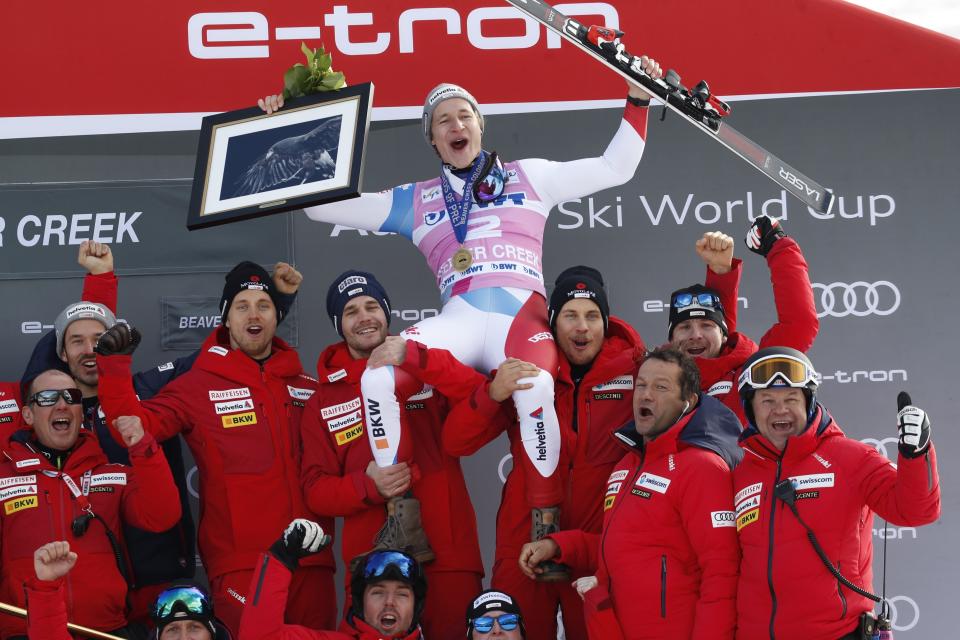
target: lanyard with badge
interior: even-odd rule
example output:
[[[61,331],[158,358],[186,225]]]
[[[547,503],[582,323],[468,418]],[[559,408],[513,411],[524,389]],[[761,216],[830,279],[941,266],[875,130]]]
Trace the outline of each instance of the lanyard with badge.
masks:
[[[41,472],[51,478],[60,478],[76,501],[80,509],[84,513],[76,517],[71,523],[71,529],[75,537],[80,537],[85,534],[89,526],[89,521],[96,516],[88,499],[91,483],[92,471],[88,470],[82,475],[80,488],[69,475],[63,472],[45,470]]]
[[[453,268],[458,272],[464,272],[472,265],[473,257],[469,250],[463,246],[467,233],[469,212],[473,206],[475,198],[484,202],[493,201],[502,194],[505,182],[502,169],[495,152],[491,153],[482,150],[474,161],[469,174],[465,181],[459,202],[449,179],[446,166],[442,167],[440,177],[445,206],[448,212],[457,242],[461,245],[452,258]]]

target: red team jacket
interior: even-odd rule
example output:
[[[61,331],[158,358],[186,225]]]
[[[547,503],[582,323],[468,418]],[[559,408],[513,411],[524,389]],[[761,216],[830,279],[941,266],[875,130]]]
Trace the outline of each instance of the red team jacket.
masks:
[[[782,455],[753,427],[744,432],[740,444],[748,452],[734,473],[736,524],[743,555],[738,593],[738,640],[778,639],[833,640],[855,629],[860,614],[873,609],[873,602],[841,585],[822,563],[796,516],[782,504],[773,508],[773,487],[781,480],[790,479],[796,489],[796,508],[840,573],[860,587],[872,592],[872,529],[874,511],[895,526],[916,526],[933,522],[940,514],[940,491],[935,452],[932,445],[926,455],[912,460],[899,456],[895,467],[872,447],[847,437],[819,405],[811,426],[802,435],[790,438]]]
[[[418,640],[421,636],[419,628],[408,634],[387,637],[379,633],[363,621],[354,619],[350,614],[343,620],[338,631],[318,631],[301,626],[284,624],[284,609],[287,599],[291,576],[290,570],[272,556],[266,553],[261,555],[254,572],[248,592],[248,601],[242,615],[239,639],[277,640]]]
[[[716,289],[720,294],[729,330],[728,339],[717,358],[695,357],[701,376],[701,390],[719,400],[736,413],[742,424],[747,424],[737,389],[737,380],[743,363],[759,348],[774,346],[786,346],[805,352],[811,347],[819,330],[819,324],[808,273],[808,266],[796,241],[789,237],[783,237],[774,244],[767,257],[778,320],[761,338],[759,346],[748,337],[736,331],[737,297],[743,262],[735,258],[732,271],[719,277],[708,269],[706,286]]]
[[[316,381],[303,374],[298,354],[279,338],[274,338],[272,356],[261,365],[238,350],[230,350],[227,329],[221,326],[207,338],[192,369],[165,386],[156,396],[140,404],[131,385],[129,356],[97,357],[100,374],[99,395],[106,416],[137,415],[159,440],[181,433],[192,451],[200,473],[201,508],[198,541],[208,575],[213,577],[234,571],[251,569],[260,553],[269,547],[294,518],[318,519],[307,511],[300,488],[300,419],[304,406],[316,389]],[[303,565],[336,566],[329,550],[304,560]],[[325,531],[334,531],[332,520],[319,519]]]
[[[28,444],[29,431],[21,430],[3,444],[3,460],[0,464],[0,500],[4,504],[0,516],[2,539],[2,579],[0,583],[0,601],[25,607],[23,583],[34,574],[33,553],[39,546],[57,540],[67,540],[79,557],[76,566],[65,579],[66,604],[72,622],[102,630],[114,630],[127,625],[125,613],[127,586],[117,566],[113,552],[101,523],[93,519],[84,535],[75,538],[71,529],[72,520],[82,513],[80,505],[58,470]],[[148,531],[165,531],[180,519],[180,499],[162,450],[148,432],[129,452],[133,467],[108,463],[93,434],[81,429],[78,441],[63,470],[81,493],[85,491],[93,512],[105,521],[115,536],[120,540],[121,520]],[[0,617],[0,633],[5,637],[26,633],[24,621],[5,615]]]
[[[410,440],[401,443],[399,459],[411,463],[414,471],[413,493],[420,501],[423,527],[438,558],[427,567],[432,571],[467,571],[483,574],[475,516],[458,458],[443,453],[440,446],[440,434],[450,401],[455,402],[463,398],[486,378],[460,363],[447,351],[427,348],[414,341],[407,341],[407,353],[404,364],[397,368],[398,396],[406,398],[401,411],[402,433]],[[359,381],[368,361],[352,359],[345,342],[330,345],[321,355],[318,363],[319,389],[307,404],[302,425],[304,447],[302,476],[304,493],[309,510],[325,516],[343,516],[342,555],[346,565],[357,555],[368,552],[384,520],[384,498],[379,494],[373,481],[364,471],[373,459],[364,424]]]
[[[579,529],[597,534],[601,531],[603,513],[599,501],[612,468],[624,453],[610,435],[619,427],[631,420],[634,376],[645,351],[644,344],[634,329],[622,320],[610,316],[608,334],[591,368],[577,387],[571,379],[569,362],[562,356],[555,388],[555,402],[561,430],[562,448],[559,472],[565,476],[565,499],[561,506],[561,526],[565,529]],[[512,403],[499,404],[490,399],[487,385],[483,385],[451,413],[443,433],[444,449],[451,455],[471,455],[505,431],[509,434],[513,457],[525,456]],[[507,478],[497,519],[496,559],[517,559],[522,545],[530,541],[530,506],[526,499],[525,474],[515,465]],[[578,429],[573,428],[575,418]]]
[[[560,562],[595,570],[601,586],[609,592],[614,614],[626,640],[682,640],[692,638],[733,639],[739,551],[734,527],[731,470],[740,456],[735,444],[741,428],[733,414],[710,396],[703,396],[695,411],[683,417],[678,424],[646,445],[640,443],[632,422],[615,433],[628,451],[609,477],[605,496],[597,494],[604,507],[603,531],[600,535],[571,530],[550,535],[561,546]]]

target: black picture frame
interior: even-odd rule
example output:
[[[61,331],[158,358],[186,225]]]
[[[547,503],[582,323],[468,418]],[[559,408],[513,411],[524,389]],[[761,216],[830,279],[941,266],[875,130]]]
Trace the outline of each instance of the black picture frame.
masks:
[[[371,82],[288,100],[280,111],[267,115],[258,106],[203,117],[186,228],[194,230],[355,197],[360,193],[365,149],[371,114],[374,87]]]

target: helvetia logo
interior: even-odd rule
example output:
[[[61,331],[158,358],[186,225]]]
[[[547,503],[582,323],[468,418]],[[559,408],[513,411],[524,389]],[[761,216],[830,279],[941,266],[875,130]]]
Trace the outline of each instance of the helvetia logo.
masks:
[[[537,422],[535,432],[537,439],[537,444],[536,448],[538,452],[537,461],[546,461],[547,457],[545,426],[543,420],[543,408],[541,407],[530,413],[530,417],[534,418]]]

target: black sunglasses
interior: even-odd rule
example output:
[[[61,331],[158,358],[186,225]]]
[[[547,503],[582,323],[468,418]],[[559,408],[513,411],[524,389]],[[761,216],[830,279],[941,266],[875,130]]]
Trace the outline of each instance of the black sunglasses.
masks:
[[[82,393],[78,388],[58,389],[45,390],[37,392],[28,399],[28,404],[35,404],[42,407],[47,407],[55,405],[62,396],[66,404],[70,405],[77,404],[82,402]]]

